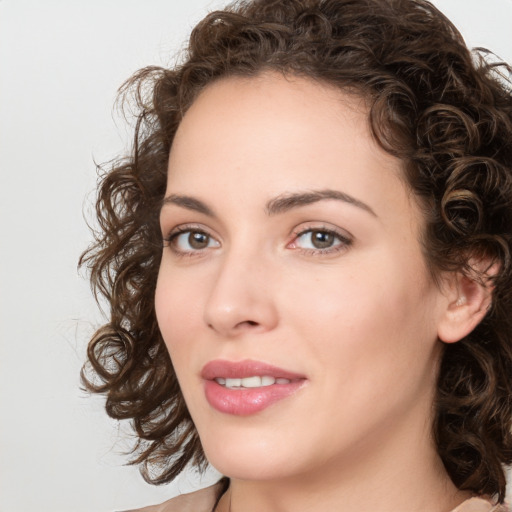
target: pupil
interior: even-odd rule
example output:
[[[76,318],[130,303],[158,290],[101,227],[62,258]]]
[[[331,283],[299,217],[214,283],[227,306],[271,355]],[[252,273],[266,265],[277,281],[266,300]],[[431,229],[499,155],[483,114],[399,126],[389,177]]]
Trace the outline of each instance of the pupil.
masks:
[[[312,234],[312,242],[314,247],[320,249],[331,247],[335,237],[331,234],[323,231],[314,231]]]
[[[207,247],[209,239],[207,235],[203,233],[194,232],[189,235],[188,240],[191,247],[195,249],[201,249]]]

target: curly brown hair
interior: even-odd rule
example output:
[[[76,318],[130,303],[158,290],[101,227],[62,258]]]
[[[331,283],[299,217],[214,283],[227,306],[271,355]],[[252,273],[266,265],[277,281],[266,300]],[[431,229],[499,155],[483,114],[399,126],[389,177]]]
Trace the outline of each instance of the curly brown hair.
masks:
[[[169,152],[179,123],[199,92],[222,76],[254,76],[266,70],[318,80],[365,97],[370,106],[370,125],[375,139],[387,151],[403,160],[406,180],[425,213],[426,227],[423,238],[424,256],[434,277],[447,270],[475,275],[470,262],[477,259],[500,264],[495,276],[492,307],[477,328],[462,341],[445,346],[440,366],[433,430],[439,454],[456,487],[504,500],[506,483],[503,465],[512,463],[512,266],[512,97],[507,64],[487,61],[488,52],[480,49],[471,54],[454,25],[426,0],[258,0],[235,3],[224,10],[211,13],[194,28],[183,61],[172,69],[152,67],[140,70],[121,88],[121,97],[138,113],[132,154],[115,162],[101,175],[96,210],[100,227],[93,244],[81,257],[80,264],[88,266],[95,294],[105,296],[110,306],[110,321],[96,332],[88,347],[88,360],[81,374],[88,390],[105,394],[107,414],[116,419],[131,419],[138,438],[133,463],[141,463],[144,478],[156,484],[171,481],[189,462],[201,468],[207,464],[195,427],[189,415],[155,317],[154,296],[162,248],[158,217],[165,190]]]

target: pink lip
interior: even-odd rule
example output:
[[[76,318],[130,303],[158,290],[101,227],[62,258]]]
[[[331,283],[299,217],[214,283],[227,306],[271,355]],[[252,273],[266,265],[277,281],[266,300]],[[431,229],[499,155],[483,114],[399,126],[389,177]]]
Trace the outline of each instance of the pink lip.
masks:
[[[265,409],[271,405],[293,394],[303,385],[306,380],[304,376],[261,362],[249,360],[234,362],[223,360],[215,360],[206,364],[201,371],[201,376],[205,382],[205,395],[208,402],[213,408],[223,413],[242,416],[254,414]],[[277,384],[256,388],[229,389],[217,383],[214,379],[219,378],[242,378],[254,376],[270,376],[276,379],[282,378],[292,381],[287,384]]]

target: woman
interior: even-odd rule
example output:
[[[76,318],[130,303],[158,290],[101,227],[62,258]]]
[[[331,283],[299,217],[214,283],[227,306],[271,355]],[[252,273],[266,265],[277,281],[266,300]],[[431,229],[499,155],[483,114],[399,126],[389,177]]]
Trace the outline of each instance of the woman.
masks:
[[[146,510],[211,512],[352,510],[415,511],[502,511],[506,485],[503,466],[512,462],[511,240],[512,228],[512,93],[499,68],[471,56],[454,26],[431,5],[423,0],[262,0],[238,4],[208,16],[194,29],[185,61],[175,69],[143,69],[124,86],[140,108],[132,154],[103,175],[97,206],[102,231],[81,262],[90,266],[93,286],[111,303],[111,321],[92,338],[84,379],[90,390],[107,394],[107,411],[113,418],[130,418],[139,438],[134,463],[142,463],[144,478],[156,484],[170,481],[190,463],[203,469],[207,461],[228,477],[215,486]]]

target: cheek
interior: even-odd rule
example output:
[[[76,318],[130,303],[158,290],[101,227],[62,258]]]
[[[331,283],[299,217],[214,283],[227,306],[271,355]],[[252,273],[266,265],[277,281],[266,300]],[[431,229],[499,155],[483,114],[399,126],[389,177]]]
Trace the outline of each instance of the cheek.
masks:
[[[186,356],[189,351],[185,350],[189,344],[189,338],[194,339],[193,331],[201,319],[201,307],[200,294],[197,287],[192,283],[188,283],[177,275],[173,275],[169,272],[161,269],[158,279],[155,295],[155,310],[158,324],[161,332],[174,364]]]
[[[412,260],[398,259],[394,255],[378,254],[369,255],[367,262],[364,258],[358,258],[358,264],[347,266],[350,270],[342,271],[337,275],[327,272],[323,275],[317,272],[314,278],[308,281],[303,275],[301,285],[296,287],[287,314],[316,348],[317,355],[326,365],[333,356],[344,366],[354,364],[353,359],[360,360],[367,365],[374,359],[377,373],[383,371],[379,362],[391,359],[397,363],[410,360],[422,351],[428,352],[436,339],[434,297],[432,285],[421,259]]]
[[[184,279],[177,273],[161,270],[158,279],[155,296],[155,310],[158,324],[173,365],[182,392],[190,411],[201,409],[195,404],[197,397],[194,391],[197,387],[197,375],[189,369],[197,368],[196,359],[201,352],[198,346],[199,338],[197,329],[201,324],[202,317],[198,287]]]
[[[415,286],[404,275],[404,266],[387,264],[387,273],[373,272],[370,266],[364,266],[365,271],[344,275],[342,284],[326,280],[321,287],[325,293],[312,297],[305,294],[296,297],[307,309],[307,316],[295,316],[293,322],[300,326],[295,332],[309,342],[307,357],[311,363],[315,380],[324,391],[321,396],[328,403],[339,403],[340,407],[325,407],[326,413],[320,413],[314,421],[319,429],[329,422],[335,431],[343,425],[348,414],[359,426],[378,424],[388,418],[399,417],[412,407],[420,396],[427,397],[434,383],[436,337],[430,304],[431,289],[427,275],[418,279],[421,265],[413,273]]]

